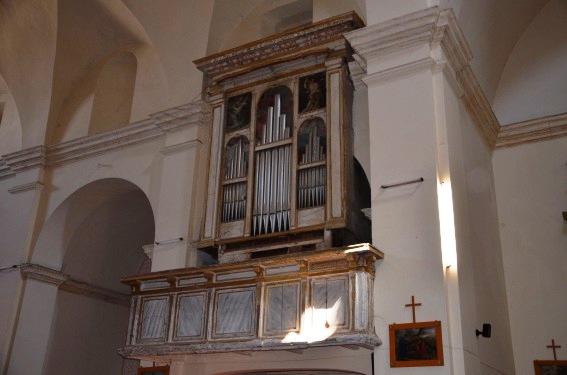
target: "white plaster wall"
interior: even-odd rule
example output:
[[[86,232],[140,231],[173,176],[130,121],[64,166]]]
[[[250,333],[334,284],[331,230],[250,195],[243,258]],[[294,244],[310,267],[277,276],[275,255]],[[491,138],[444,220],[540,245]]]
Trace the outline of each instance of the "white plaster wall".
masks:
[[[0,72],[11,92],[19,110],[22,129],[22,144],[24,148],[43,144],[50,104],[50,95],[52,87],[56,39],[57,33],[57,0],[5,0],[0,5],[0,45],[3,51],[0,55]]]
[[[567,1],[553,0],[546,5],[524,32],[512,51],[502,74],[494,100],[494,111],[502,125],[567,112],[567,70],[564,65],[567,60],[567,34],[565,26],[567,22]]]
[[[129,308],[121,305],[112,304],[104,301],[62,291],[57,293],[56,310],[51,331],[51,338],[42,374],[47,375],[76,374],[120,374],[122,369],[122,359],[116,352],[117,348],[123,346],[126,338],[129,313]]]
[[[562,211],[567,211],[567,138],[552,140],[495,150],[493,160],[497,202],[510,316],[516,374],[521,375],[533,374],[533,359],[553,359],[553,353],[545,346],[551,344],[551,339],[560,344],[567,342],[567,325],[564,320],[567,315],[567,300],[565,296],[567,273],[567,224],[562,217]],[[560,350],[557,355],[564,360]]]
[[[414,369],[391,369],[389,359],[388,324],[412,322],[411,309],[403,306],[411,301],[412,294],[423,304],[416,312],[418,321],[440,320],[445,328],[447,323],[437,201],[436,137],[434,105],[432,95],[432,73],[426,70],[383,81],[368,81],[370,132],[370,156],[372,200],[372,231],[373,244],[385,253],[385,259],[376,266],[374,319],[378,336],[384,341],[376,351],[376,373],[412,374]],[[422,374],[449,374],[451,365],[450,357],[445,355],[445,366],[419,369]],[[416,179],[423,176],[425,182],[389,189],[381,189],[379,186]],[[449,352],[447,345],[447,330],[443,329],[444,351]]]
[[[90,119],[88,135],[106,131],[121,126],[127,125],[130,121],[134,93],[134,89],[137,71],[137,62],[136,58],[132,53],[126,52],[117,55],[108,60],[100,72],[97,81]]]
[[[376,24],[385,21],[410,13],[424,9],[430,6],[436,5],[437,1],[425,0],[406,0],[402,1],[396,0],[366,0],[366,15],[367,25]]]
[[[206,51],[214,5],[214,1],[190,0],[169,0],[165,2],[158,0],[124,0],[125,4],[136,17],[144,28],[159,58],[167,84],[169,96],[167,105],[173,107],[189,102],[199,96],[202,86],[202,75],[193,64],[193,60],[206,56]],[[148,102],[140,105],[147,106]],[[144,88],[136,88],[141,91]]]
[[[464,361],[466,372],[488,374],[492,371],[507,374],[514,374],[514,369],[508,313],[508,309],[498,221],[492,164],[492,153],[477,125],[474,124],[452,86],[445,81],[444,96],[447,119],[447,129],[457,244],[460,317]],[[475,329],[481,329],[484,322],[492,324],[492,335],[490,339],[476,337]],[[456,271],[451,267],[449,273]]]
[[[2,241],[2,249],[0,253],[0,267],[9,267],[26,262],[31,230],[38,203],[39,192],[32,190],[24,191],[14,194],[7,190],[36,180],[38,176],[37,170],[30,170],[8,179],[0,180],[0,237]],[[8,352],[12,341],[12,329],[15,322],[14,320],[18,313],[19,303],[22,281],[19,269],[0,272],[0,285],[2,285],[2,296],[0,300],[0,369],[5,370]]]
[[[11,352],[11,355],[6,373],[12,375],[41,374],[43,367],[47,350],[47,344],[49,339],[52,321],[52,312],[54,308],[57,289],[55,285],[49,284],[39,281],[29,279],[25,281],[26,284],[22,299],[21,310],[17,322],[18,327]]]
[[[360,85],[364,87],[356,88],[353,94],[353,115],[352,113],[353,137],[353,155],[359,162],[363,168],[368,179],[370,179],[370,150],[369,123],[368,92],[365,85]]]
[[[9,153],[18,151],[21,149],[22,141],[22,133],[19,114],[16,104],[10,93],[2,93],[2,79],[0,75],[0,155],[4,155]]]
[[[0,289],[0,369],[4,370],[6,364],[8,352],[12,337],[11,329],[14,323],[14,319],[17,315],[17,299],[22,280],[18,269],[14,269],[0,272],[0,285],[3,285]]]
[[[344,13],[352,11],[356,12],[363,20],[366,20],[366,5],[364,0],[313,0],[313,22],[320,21]]]

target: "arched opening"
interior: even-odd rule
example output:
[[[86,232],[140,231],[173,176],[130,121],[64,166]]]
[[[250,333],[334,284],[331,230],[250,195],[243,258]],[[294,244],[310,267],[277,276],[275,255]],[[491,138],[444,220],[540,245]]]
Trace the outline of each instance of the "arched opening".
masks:
[[[97,81],[92,109],[88,134],[90,135],[106,131],[129,123],[132,107],[137,69],[137,61],[135,56],[129,52],[123,52],[113,57],[105,64],[100,73]]]
[[[124,344],[129,318],[129,288],[119,282],[122,276],[139,273],[147,259],[142,249],[143,245],[154,242],[154,218],[151,206],[144,192],[130,182],[120,179],[103,179],[91,183],[79,189],[64,201],[50,217],[40,236],[36,250],[36,259],[40,262],[46,246],[59,246],[62,272],[68,275],[74,284],[64,283],[58,289],[51,325],[51,333],[44,366],[44,374],[61,374],[82,373],[86,369],[100,373],[120,373],[123,359],[116,354],[116,349]],[[79,284],[79,288],[72,287]]]

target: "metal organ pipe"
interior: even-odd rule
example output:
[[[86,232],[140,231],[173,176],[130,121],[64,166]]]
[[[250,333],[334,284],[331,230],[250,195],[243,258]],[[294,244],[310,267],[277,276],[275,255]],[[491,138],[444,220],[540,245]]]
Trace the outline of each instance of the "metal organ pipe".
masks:
[[[287,144],[256,151],[255,196],[255,201],[253,215],[253,235],[273,233],[289,229],[290,213],[291,150],[291,144]],[[277,93],[274,98],[274,106],[268,108],[266,123],[262,129],[260,145],[276,142],[290,137],[291,130],[286,123],[286,115],[281,113],[281,96]]]
[[[246,182],[226,183],[223,188],[223,199],[221,221],[225,222],[243,219],[245,215],[246,199]],[[227,157],[225,173],[225,181],[230,182],[230,180],[246,177],[247,171],[247,153],[248,143],[244,137],[240,137],[234,142],[229,143],[226,153]]]
[[[325,204],[326,195],[325,191],[326,185],[326,165],[320,165],[314,167],[302,169],[298,171],[298,208],[305,208],[313,207]],[[313,125],[309,130],[307,137],[308,139],[301,157],[300,166],[325,160],[326,156],[324,152],[324,147],[321,147],[322,136],[317,135],[317,126]]]

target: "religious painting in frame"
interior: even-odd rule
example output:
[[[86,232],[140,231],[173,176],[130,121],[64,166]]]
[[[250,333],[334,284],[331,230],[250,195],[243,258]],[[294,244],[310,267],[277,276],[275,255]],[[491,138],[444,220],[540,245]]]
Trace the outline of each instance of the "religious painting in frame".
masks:
[[[252,96],[251,91],[237,96],[232,97],[227,100],[226,115],[226,132],[229,132],[249,127],[251,120],[251,106]]]
[[[534,360],[535,375],[567,375],[567,360]]]
[[[168,366],[158,366],[154,367],[139,367],[137,375],[169,375],[169,371],[170,367]]]
[[[299,81],[299,113],[301,114],[324,108],[326,107],[326,77],[325,72],[320,72],[312,75],[301,77]]]
[[[441,323],[440,321],[425,322],[400,324],[391,324],[389,327],[390,349],[390,367],[444,366]]]

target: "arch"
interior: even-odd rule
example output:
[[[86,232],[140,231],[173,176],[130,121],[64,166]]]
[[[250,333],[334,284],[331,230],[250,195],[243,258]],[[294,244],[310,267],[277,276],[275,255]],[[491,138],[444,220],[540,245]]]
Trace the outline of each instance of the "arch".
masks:
[[[85,233],[85,223],[94,222],[104,214],[114,223],[114,228],[109,227],[91,228],[95,230],[114,230],[122,225],[130,226],[133,221],[145,230],[138,232],[132,227],[127,233],[131,238],[137,233],[144,237],[132,242],[130,246],[141,246],[153,242],[154,216],[149,200],[141,189],[134,184],[126,180],[118,178],[107,178],[91,182],[79,188],[65,199],[53,212],[47,219],[38,237],[32,257],[32,262],[55,269],[75,273],[73,267],[69,265],[68,251],[72,248],[76,249],[80,240],[80,233]],[[123,215],[135,211],[139,213],[135,216],[129,217]],[[120,242],[125,238],[119,237]]]
[[[137,60],[133,53],[125,51],[114,56],[107,61],[102,68],[98,77],[94,94],[88,133],[90,135],[106,131],[129,123],[132,107],[137,69]]]
[[[138,273],[147,259],[141,247],[154,241],[154,217],[149,201],[143,192],[135,185],[123,179],[109,178],[92,182],[78,189],[57,207],[44,226],[34,253],[34,263],[60,262],[58,268],[72,279],[96,288],[126,295],[130,293],[129,287],[120,283],[120,277]],[[125,303],[70,291],[60,287],[57,292],[44,368],[44,374],[81,373],[83,368],[91,368],[103,373],[119,373],[123,361],[114,353],[123,343],[129,317],[129,305]],[[47,251],[50,246],[55,246],[56,252]],[[51,254],[56,259],[46,258]],[[50,264],[53,269],[57,264]]]

